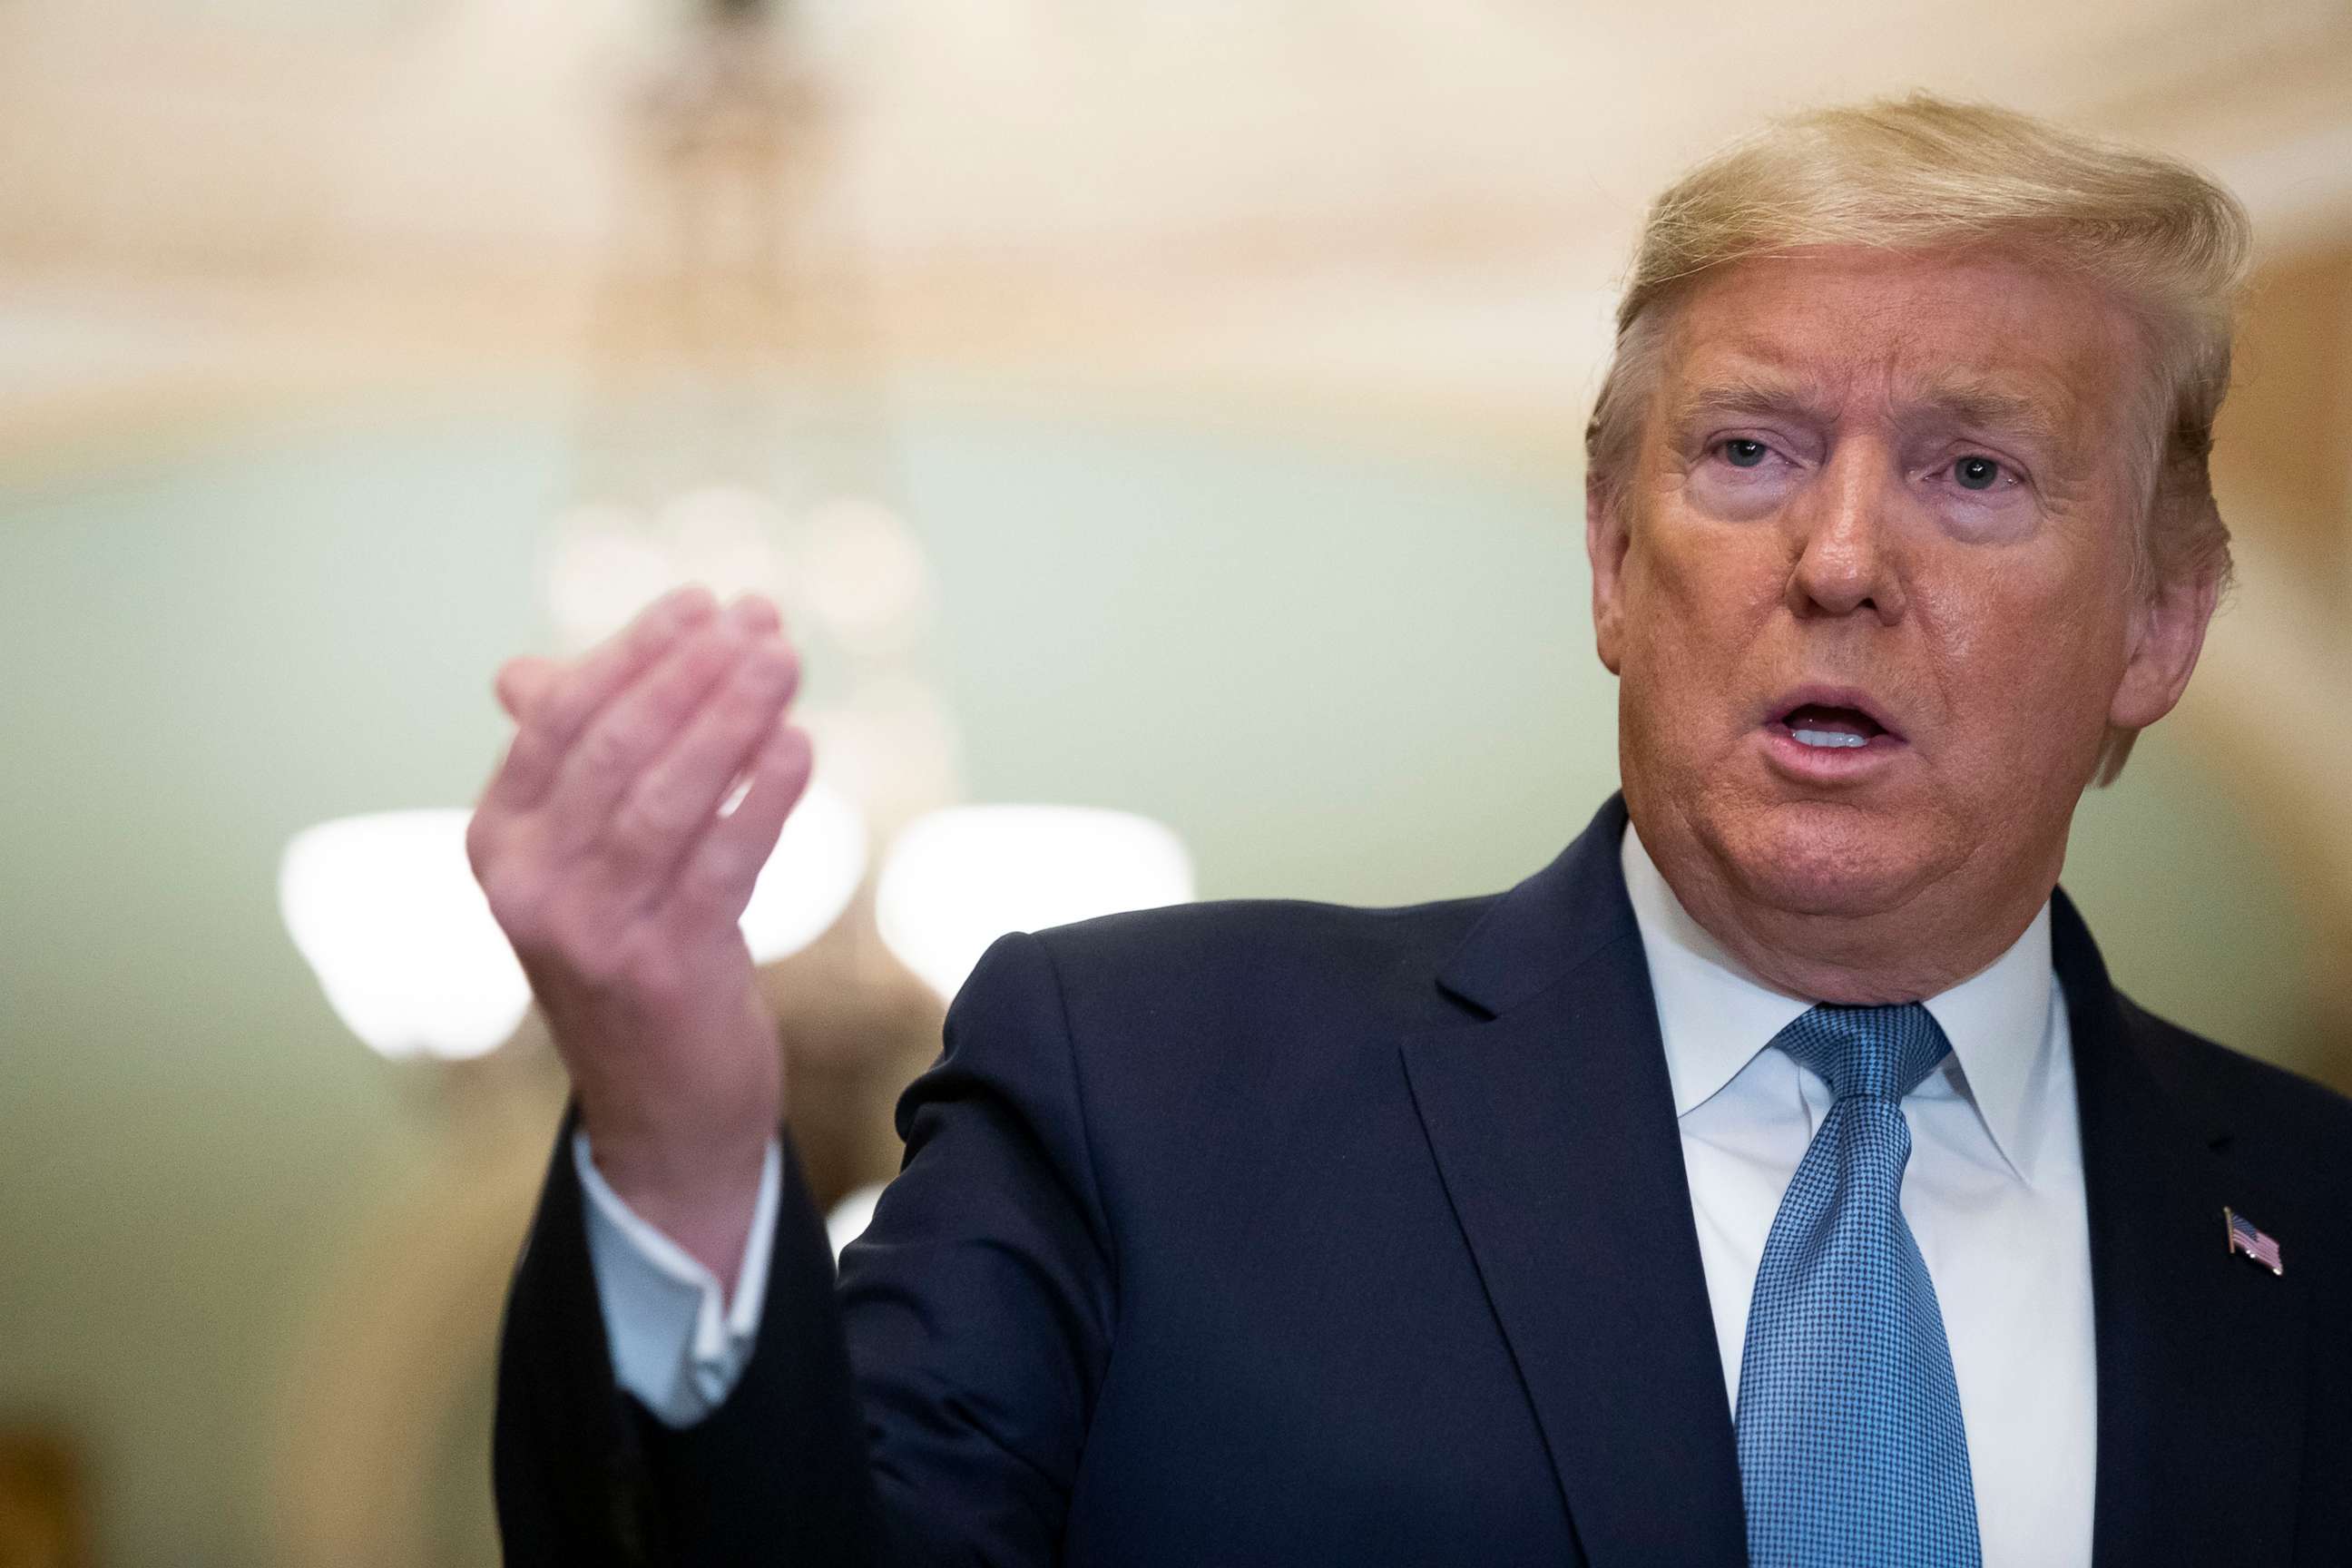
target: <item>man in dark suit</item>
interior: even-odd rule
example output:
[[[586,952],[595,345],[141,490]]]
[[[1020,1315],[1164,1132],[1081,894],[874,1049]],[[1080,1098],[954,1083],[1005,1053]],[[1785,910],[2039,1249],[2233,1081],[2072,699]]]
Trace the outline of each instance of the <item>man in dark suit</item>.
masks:
[[[1157,910],[1000,941],[954,1004],[943,1057],[900,1104],[907,1163],[839,1272],[776,1128],[783,1092],[733,920],[807,772],[806,743],[781,722],[795,670],[767,605],[677,595],[574,669],[518,660],[500,679],[520,732],[476,816],[475,865],[549,1015],[579,1095],[513,1289],[500,1371],[498,1488],[510,1561],[1042,1563],[2312,1563],[2352,1562],[2352,1104],[2153,1018],[2116,994],[2057,879],[2074,803],[2180,695],[2227,568],[2204,466],[2247,237],[2235,204],[2189,170],[1996,111],[1916,100],[1805,116],[1701,166],[1653,209],[1590,438],[1588,539],[1600,656],[1620,676],[1622,792],[1551,865],[1502,896],[1383,911],[1264,902]]]

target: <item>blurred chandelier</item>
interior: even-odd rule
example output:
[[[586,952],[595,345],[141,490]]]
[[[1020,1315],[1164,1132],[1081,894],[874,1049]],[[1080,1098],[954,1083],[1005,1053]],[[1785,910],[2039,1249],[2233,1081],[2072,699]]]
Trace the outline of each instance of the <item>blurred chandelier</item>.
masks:
[[[625,117],[625,200],[593,327],[573,494],[542,535],[539,584],[560,652],[576,653],[616,632],[646,603],[683,582],[778,601],[820,684],[798,715],[815,738],[820,770],[762,874],[742,923],[755,961],[772,963],[808,945],[857,905],[895,956],[942,996],[950,995],[997,933],[1192,897],[1190,858],[1167,827],[1121,813],[1058,806],[952,806],[959,792],[954,724],[929,668],[937,593],[927,552],[895,504],[888,425],[844,216],[825,207],[834,128],[820,88],[772,0],[706,0]],[[487,1054],[513,1035],[530,1007],[530,989],[469,871],[463,845],[467,810],[393,812],[326,823],[295,837],[280,862],[280,906],[290,933],[344,1024],[382,1055],[462,1059]],[[887,844],[873,909],[858,906],[873,845]]]
[[[573,500],[551,522],[543,543],[541,587],[559,644],[574,652],[614,632],[652,590],[692,579],[720,593],[761,591],[807,616],[857,659],[919,658],[933,606],[927,559],[896,508],[877,354],[859,309],[864,281],[826,172],[835,134],[819,86],[769,0],[702,0],[699,14],[622,117],[623,194],[591,330]]]

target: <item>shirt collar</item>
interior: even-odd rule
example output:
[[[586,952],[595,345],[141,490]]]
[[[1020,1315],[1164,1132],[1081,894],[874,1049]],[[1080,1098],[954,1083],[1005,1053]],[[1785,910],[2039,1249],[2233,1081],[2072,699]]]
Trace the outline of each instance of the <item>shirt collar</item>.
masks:
[[[1629,823],[1621,845],[1621,865],[1648,963],[1677,1118],[1685,1115],[1721,1090],[1788,1025],[1813,1006],[1814,1001],[1770,986],[1747,970],[1684,910]],[[2021,1155],[2029,1146],[2030,1104],[2049,1034],[2052,994],[2051,911],[2047,900],[2024,932],[1992,965],[1924,1003],[1949,1040],[1966,1089],[2005,1161],[2022,1176]]]

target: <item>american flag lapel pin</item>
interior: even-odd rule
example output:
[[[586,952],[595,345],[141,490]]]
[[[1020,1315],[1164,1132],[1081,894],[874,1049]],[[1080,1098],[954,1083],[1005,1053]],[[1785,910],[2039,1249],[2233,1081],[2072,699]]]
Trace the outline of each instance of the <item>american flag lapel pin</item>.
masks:
[[[2259,1264],[2267,1267],[2274,1276],[2283,1275],[2283,1265],[2279,1243],[2226,1205],[2224,1211],[2230,1253],[2242,1253]]]

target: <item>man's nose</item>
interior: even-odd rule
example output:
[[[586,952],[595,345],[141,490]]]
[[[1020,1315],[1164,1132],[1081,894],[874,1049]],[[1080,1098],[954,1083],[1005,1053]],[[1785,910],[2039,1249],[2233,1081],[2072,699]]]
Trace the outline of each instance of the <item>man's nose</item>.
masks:
[[[1900,505],[1901,478],[1891,460],[1858,444],[1838,451],[1792,509],[1794,559],[1788,584],[1789,607],[1801,618],[1873,612],[1882,624],[1892,625],[1903,618],[1906,604],[1896,540],[1891,531],[1892,513]]]

